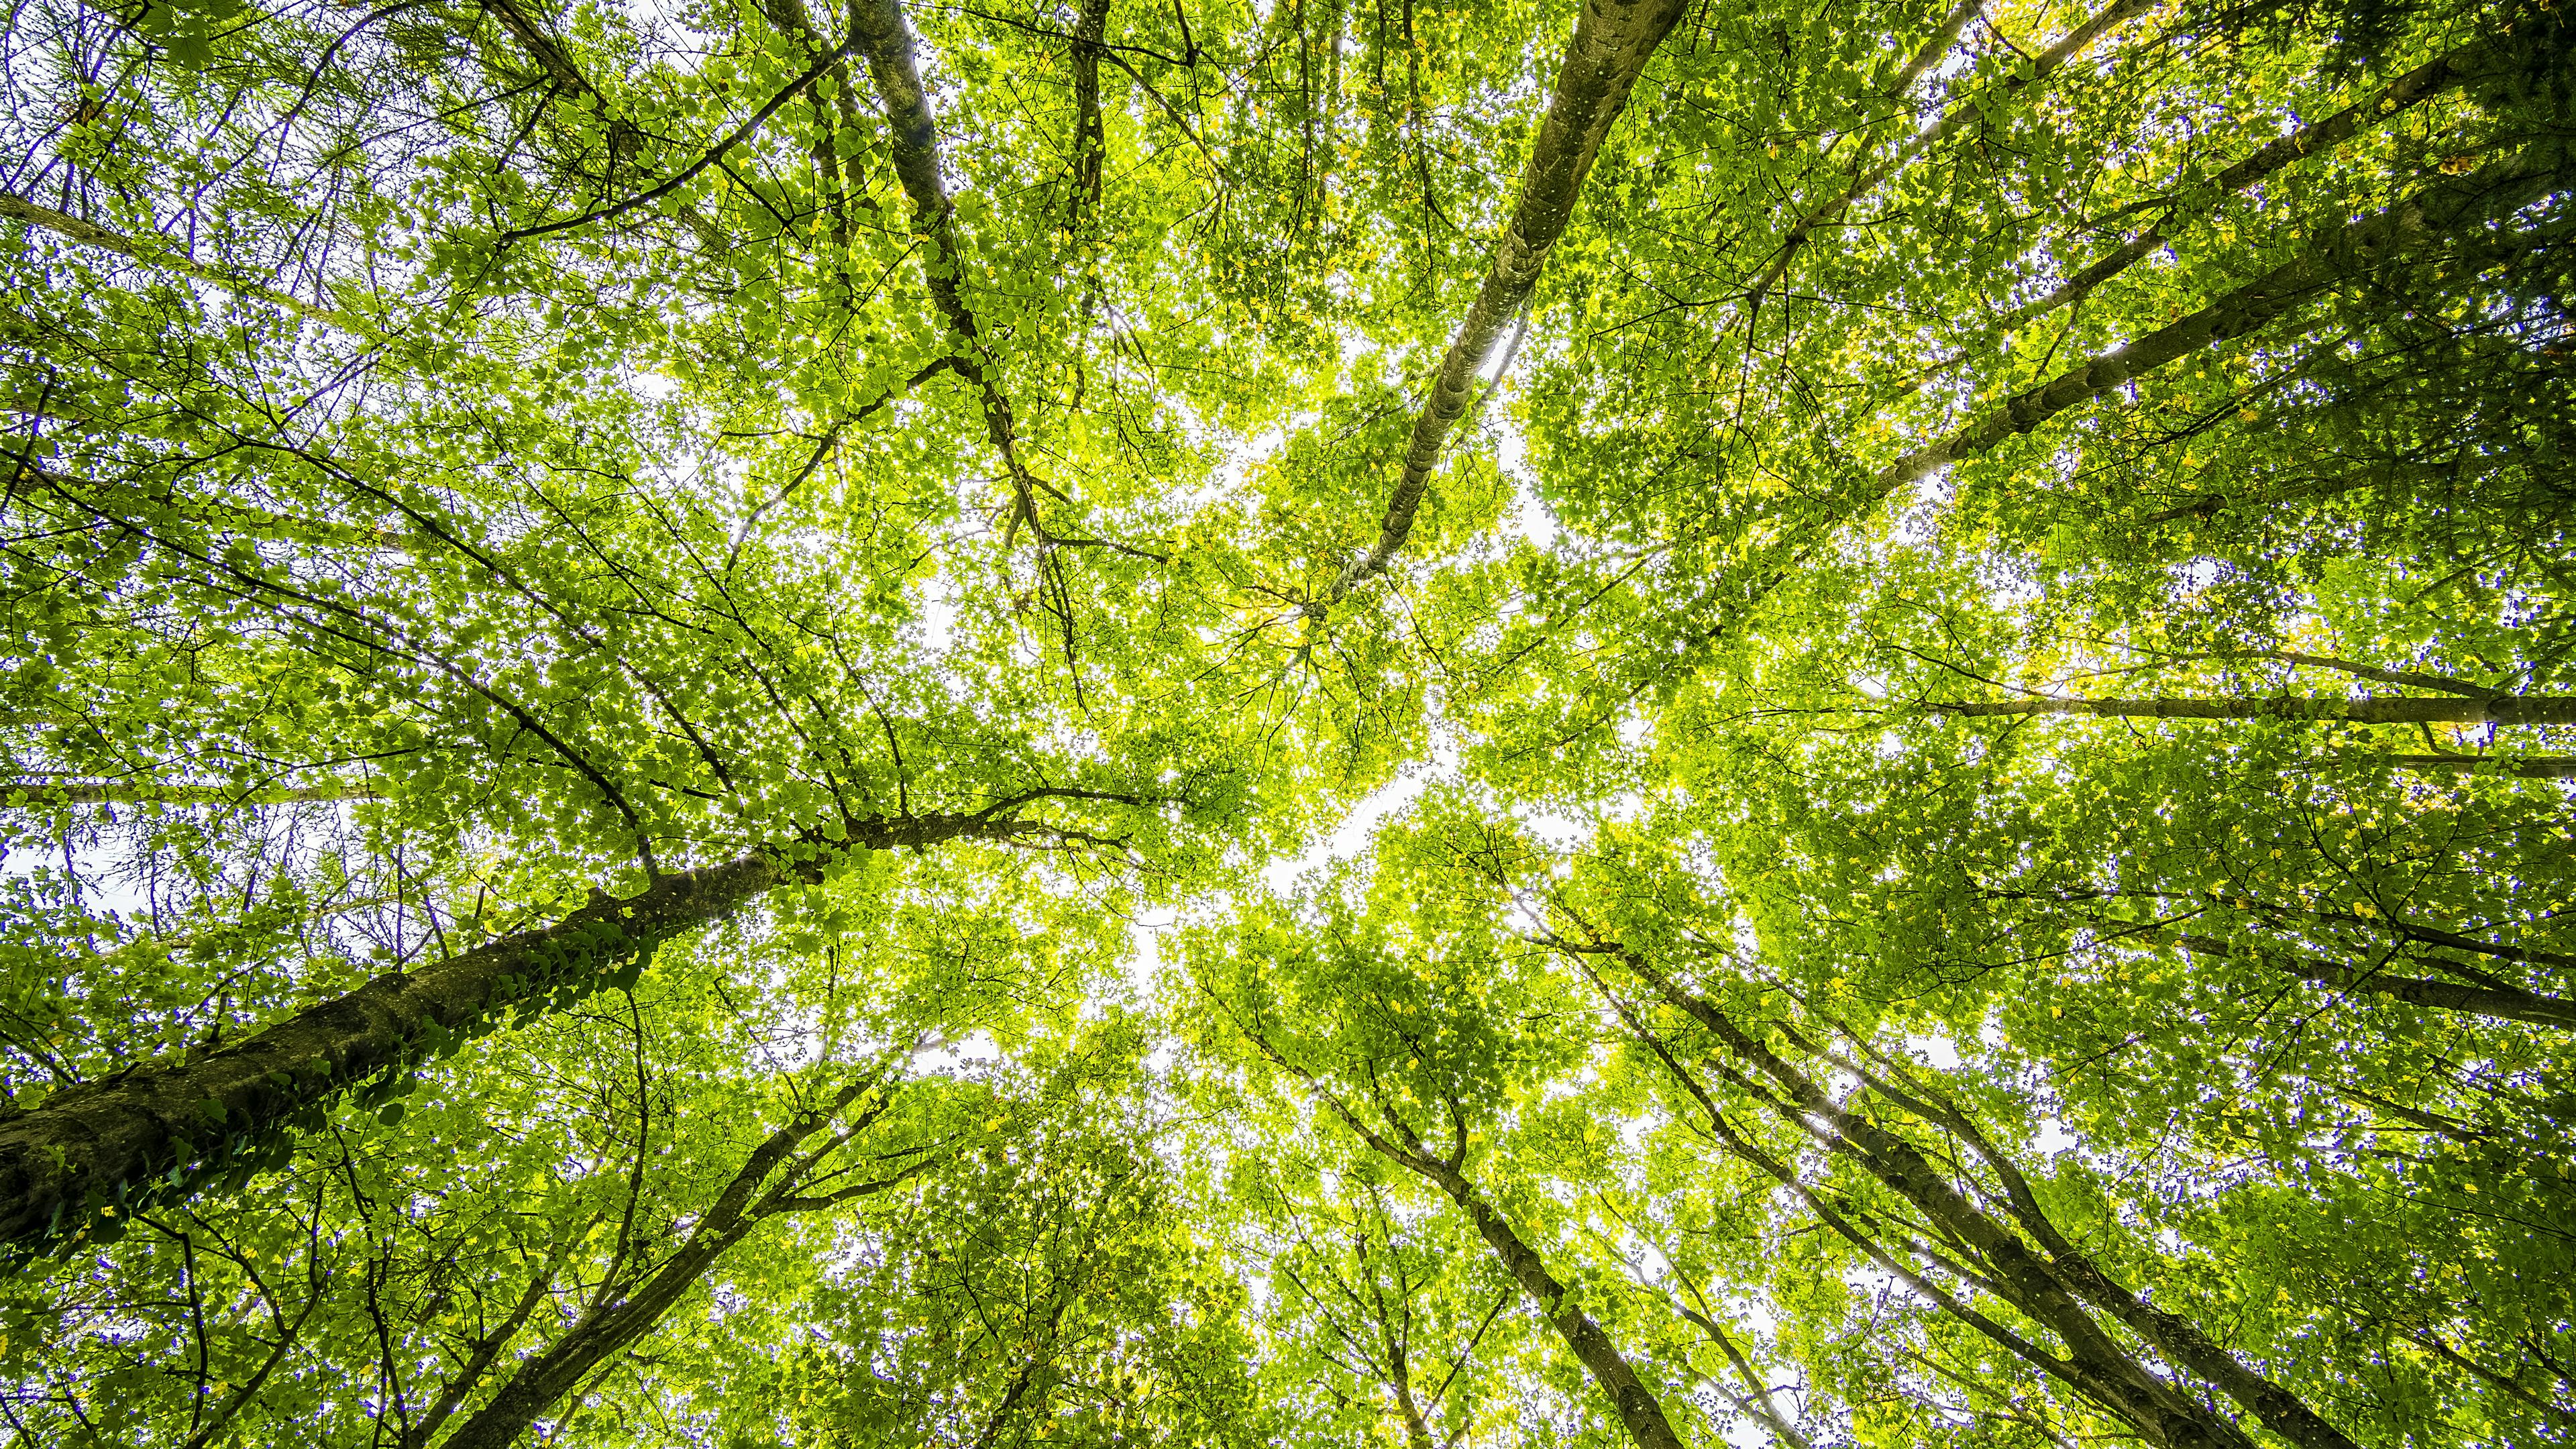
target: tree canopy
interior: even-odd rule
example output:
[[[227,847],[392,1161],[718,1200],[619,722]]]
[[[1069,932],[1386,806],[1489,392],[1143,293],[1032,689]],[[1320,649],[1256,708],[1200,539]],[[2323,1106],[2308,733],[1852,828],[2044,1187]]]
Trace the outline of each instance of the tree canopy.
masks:
[[[2528,1446],[2576,1442],[2576,61],[2558,0],[993,0],[386,0],[15,0],[0,49],[0,1379],[0,1435],[25,1446],[830,1449],[1369,1445],[1422,1449],[1911,1446]]]

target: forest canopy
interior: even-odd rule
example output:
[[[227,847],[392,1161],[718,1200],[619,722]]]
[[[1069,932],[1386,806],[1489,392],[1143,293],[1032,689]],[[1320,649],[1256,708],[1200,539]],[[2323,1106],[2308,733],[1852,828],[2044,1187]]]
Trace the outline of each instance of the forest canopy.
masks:
[[[435,0],[12,0],[0,65],[0,1436],[23,1446],[809,1449],[1214,1446],[2338,1449],[2576,1444],[2576,332],[2576,21],[2557,0]]]

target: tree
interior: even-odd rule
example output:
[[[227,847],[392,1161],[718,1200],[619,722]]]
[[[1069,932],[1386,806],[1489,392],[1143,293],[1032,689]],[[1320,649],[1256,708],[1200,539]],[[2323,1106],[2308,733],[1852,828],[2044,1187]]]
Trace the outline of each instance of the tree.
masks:
[[[2359,4],[1299,0],[965,7],[716,0],[675,7],[218,0],[29,0],[0,38],[0,1424],[40,1444],[1396,1445],[2555,1444],[2570,1436],[2576,989],[2576,634],[2569,609],[2570,24],[2533,0]]]

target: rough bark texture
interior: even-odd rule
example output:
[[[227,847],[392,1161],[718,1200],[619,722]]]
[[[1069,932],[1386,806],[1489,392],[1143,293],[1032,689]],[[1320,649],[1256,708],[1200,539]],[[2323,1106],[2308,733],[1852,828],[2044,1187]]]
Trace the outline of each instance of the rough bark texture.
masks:
[[[2417,723],[2576,724],[2576,696],[2507,697],[2480,699],[2391,698],[2352,700],[2301,698],[2244,699],[2184,698],[2089,700],[2036,699],[2007,701],[1934,703],[1924,707],[1933,711],[1968,716],[2066,715],[2221,720],[2274,719],[2398,724]]]
[[[1909,485],[1947,463],[1976,455],[2165,364],[2259,329],[2350,279],[2413,253],[2436,237],[2469,232],[2456,253],[2462,265],[2480,267],[2510,258],[2531,245],[2527,235],[2482,233],[2477,230],[2550,192],[2567,170],[2566,158],[2552,147],[2490,164],[2466,176],[2428,188],[2392,206],[2328,231],[2317,244],[2253,282],[2230,291],[2199,311],[2013,396],[1944,439],[1901,458],[1877,476],[1875,493],[1880,498]]]
[[[1383,570],[1409,537],[1428,480],[1450,432],[1475,395],[1478,371],[1529,299],[1549,251],[1566,229],[1592,162],[1648,60],[1684,12],[1682,0],[1586,0],[1521,183],[1518,202],[1493,251],[1490,269],[1473,306],[1453,337],[1407,442],[1401,479],[1391,495],[1376,544],[1342,571],[1331,589],[1334,600]]]
[[[606,979],[610,967],[663,940],[719,919],[811,867],[789,867],[766,852],[668,876],[628,901],[599,896],[548,928],[506,936],[416,971],[387,974],[230,1044],[136,1066],[109,1078],[60,1089],[33,1108],[0,1118],[0,1245],[24,1252],[72,1231],[100,1211],[178,1193],[229,1167],[254,1164],[275,1153],[289,1121],[363,1079],[401,1069],[493,1025],[496,1012],[590,989]],[[989,813],[861,822],[846,849],[915,847],[966,836],[1004,837],[1020,828]]]

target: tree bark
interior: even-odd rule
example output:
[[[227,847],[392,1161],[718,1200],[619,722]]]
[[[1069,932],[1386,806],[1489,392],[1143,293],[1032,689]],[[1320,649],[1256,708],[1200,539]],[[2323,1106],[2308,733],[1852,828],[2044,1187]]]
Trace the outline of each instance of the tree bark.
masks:
[[[2088,700],[2044,699],[1971,702],[1934,702],[1921,706],[1928,711],[1969,717],[2063,715],[2219,720],[2281,719],[2391,724],[2418,723],[2576,724],[2576,696],[2502,696],[2483,699],[2380,698],[2355,700],[2281,697],[2268,699],[2187,698]]]
[[[1913,1291],[2007,1351],[2053,1377],[2155,1444],[2253,1449],[2252,1441],[2231,1425],[2207,1419],[2141,1365],[2096,1334],[2068,1344],[2069,1357],[2060,1359],[1923,1275],[1835,1207],[1791,1165],[1750,1141],[1730,1122],[1706,1088],[1643,1022],[1587,968],[1588,974],[1636,1038],[1649,1049],[1706,1114],[1711,1132],[1729,1152],[1760,1170],[1798,1197],[1824,1224]],[[1754,1098],[1768,1097],[1738,1073],[1721,1065],[1719,1071]],[[1813,1140],[1824,1130],[1793,1117],[1793,1122]],[[1618,954],[1615,947],[1568,947],[1575,951]],[[1987,1281],[1987,1290],[2012,1301],[2001,1285]],[[1950,1263],[1955,1276],[1975,1276]]]
[[[1016,493],[1014,529],[1023,522],[1037,529],[1035,490],[1042,486],[1020,461],[1015,411],[1000,384],[980,324],[957,285],[961,267],[953,216],[954,206],[942,174],[938,127],[915,61],[916,39],[899,0],[852,0],[852,42],[864,58],[889,130],[889,144],[897,177],[914,208],[914,230],[931,244],[922,266],[934,302],[959,343],[957,372],[976,388],[988,438],[1005,463]]]
[[[221,1171],[274,1156],[289,1122],[363,1079],[402,1068],[497,1024],[496,1013],[513,1005],[535,1009],[604,983],[612,965],[688,930],[721,920],[783,882],[819,876],[819,865],[792,865],[765,851],[664,877],[640,895],[623,901],[600,894],[550,927],[510,935],[413,972],[393,972],[218,1049],[164,1057],[98,1081],[62,1088],[32,1108],[0,1118],[0,1247],[23,1255],[69,1235],[105,1206],[121,1211],[188,1194]],[[1009,818],[1006,805],[972,815],[940,815],[859,821],[843,851],[919,847],[959,838],[1008,839],[1036,828]]]
[[[1566,1300],[1566,1288],[1548,1271],[1543,1259],[1458,1169],[1417,1150],[1390,1158],[1436,1184],[1463,1210],[1515,1281],[1555,1329],[1607,1397],[1631,1440],[1642,1449],[1681,1449],[1681,1442],[1653,1392],[1646,1387],[1594,1318]],[[1372,1145],[1384,1154],[1395,1145],[1373,1135]]]
[[[422,1449],[471,1393],[503,1349],[514,1339],[552,1288],[555,1269],[550,1266],[531,1279],[522,1296],[501,1324],[474,1341],[457,1373],[451,1377],[425,1413],[401,1432],[398,1449]]]
[[[2018,394],[1939,441],[1901,458],[1877,475],[1873,496],[1886,497],[1945,464],[1976,455],[2172,361],[2258,330],[2330,290],[2339,282],[2400,258],[2434,237],[2500,219],[2551,191],[2567,168],[2566,161],[2548,142],[2537,152],[2503,159],[2455,180],[2437,183],[2381,211],[2331,229],[2312,247],[2258,279],[2228,292],[2197,312]],[[2501,237],[2481,237],[2463,246],[2463,257],[2481,266],[2515,255],[2529,244],[2526,235],[2508,233]]]
[[[1481,366],[1530,298],[1549,251],[1567,228],[1589,169],[1645,65],[1685,10],[1681,0],[1585,0],[1528,164],[1514,212],[1494,248],[1488,274],[1469,313],[1453,337],[1408,439],[1400,480],[1390,496],[1377,543],[1341,571],[1324,603],[1335,602],[1384,569],[1406,542],[1445,440],[1471,400]]]
[[[1072,181],[1066,209],[1066,230],[1079,236],[1089,213],[1096,208],[1102,194],[1105,159],[1105,137],[1099,83],[1099,64],[1111,0],[1083,0],[1072,33],[1075,120],[1070,150]]]

